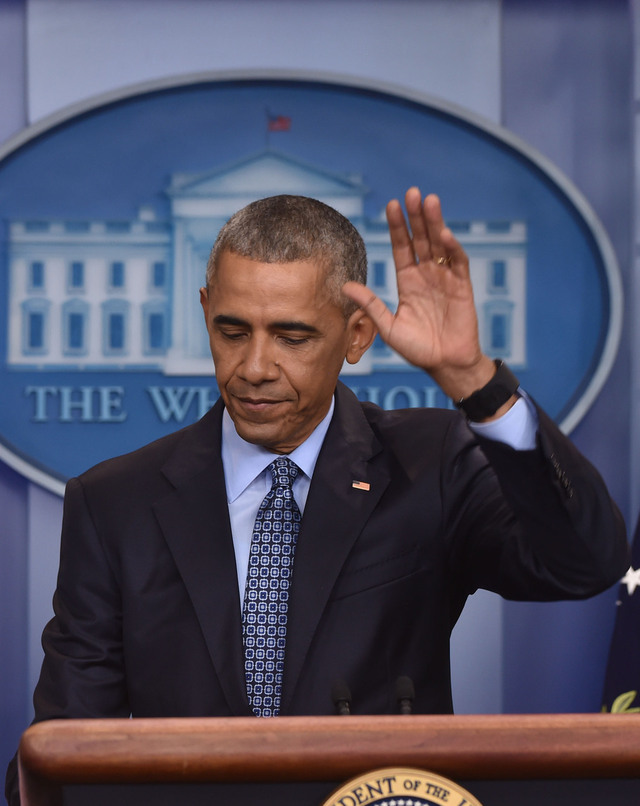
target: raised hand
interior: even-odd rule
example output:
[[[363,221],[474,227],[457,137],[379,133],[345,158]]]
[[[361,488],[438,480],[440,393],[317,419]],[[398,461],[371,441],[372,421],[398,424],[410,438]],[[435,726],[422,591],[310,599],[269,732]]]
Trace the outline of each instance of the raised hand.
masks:
[[[495,364],[481,351],[467,255],[450,230],[445,226],[438,197],[432,194],[422,200],[419,188],[413,187],[406,192],[405,201],[409,223],[408,228],[399,200],[392,200],[386,207],[397,278],[399,303],[395,315],[368,287],[348,282],[343,288],[344,293],[366,311],[376,325],[383,340],[407,360],[428,372],[447,394],[455,399],[465,397],[486,384],[495,372]]]

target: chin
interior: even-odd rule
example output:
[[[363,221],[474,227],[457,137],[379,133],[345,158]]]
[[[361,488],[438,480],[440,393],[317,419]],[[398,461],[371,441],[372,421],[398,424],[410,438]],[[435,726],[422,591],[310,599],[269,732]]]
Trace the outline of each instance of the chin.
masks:
[[[239,436],[247,442],[258,445],[275,452],[275,447],[278,443],[278,440],[273,437],[262,429],[258,428],[254,428],[238,427],[236,424],[236,429]]]

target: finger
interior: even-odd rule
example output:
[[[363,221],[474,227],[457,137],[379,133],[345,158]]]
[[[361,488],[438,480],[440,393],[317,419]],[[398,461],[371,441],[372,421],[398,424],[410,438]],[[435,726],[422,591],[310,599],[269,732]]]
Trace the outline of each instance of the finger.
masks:
[[[469,276],[469,262],[467,254],[449,228],[446,227],[441,230],[440,238],[443,251],[447,261],[444,268],[449,268],[456,277],[466,280]]]
[[[443,219],[440,199],[435,194],[431,194],[424,199],[424,217],[428,228],[434,262],[441,266],[450,268],[455,275],[460,278],[467,278],[469,274],[469,265],[468,256],[449,228],[446,227]]]
[[[430,235],[425,218],[422,203],[421,193],[417,187],[410,187],[405,194],[405,204],[411,229],[413,249],[420,263],[425,263],[433,258],[433,252]]]
[[[440,199],[436,194],[429,194],[425,198],[422,208],[423,217],[427,231],[430,244],[432,257],[437,263],[440,258],[446,259],[449,257],[447,253],[446,248],[442,241],[442,233],[445,228],[444,220],[442,215]]]
[[[386,213],[392,248],[392,252],[395,265],[398,271],[410,266],[414,266],[416,262],[413,244],[401,206],[397,199],[393,199],[387,204]]]
[[[348,282],[342,288],[343,293],[367,313],[376,326],[382,338],[386,340],[391,328],[393,319],[393,315],[382,300],[373,293],[368,287],[355,282]]]

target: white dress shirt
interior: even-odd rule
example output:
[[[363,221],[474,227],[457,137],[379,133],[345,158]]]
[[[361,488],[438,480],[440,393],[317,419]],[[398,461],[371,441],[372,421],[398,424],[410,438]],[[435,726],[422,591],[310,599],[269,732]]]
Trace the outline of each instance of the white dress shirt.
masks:
[[[241,606],[243,601],[253,528],[259,507],[272,485],[271,475],[267,470],[269,464],[279,456],[258,445],[246,442],[237,433],[231,418],[225,408],[222,423],[222,446],[221,450],[230,520],[236,563]],[[503,442],[518,450],[534,449],[538,421],[535,410],[525,394],[521,393],[521,397],[507,413],[497,420],[487,423],[469,423],[470,427],[481,436]],[[293,483],[293,494],[302,515],[304,510],[315,465],[334,411],[334,400],[325,417],[308,438],[289,455],[301,471]]]
[[[221,450],[229,512],[236,562],[241,604],[244,598],[244,593],[253,528],[259,507],[272,485],[272,478],[267,469],[269,464],[279,456],[258,445],[248,443],[239,436],[225,407],[222,423],[222,446]],[[315,465],[333,414],[335,403],[333,399],[328,413],[308,438],[288,455],[301,470],[294,481],[292,489],[294,497],[302,515],[304,510]]]

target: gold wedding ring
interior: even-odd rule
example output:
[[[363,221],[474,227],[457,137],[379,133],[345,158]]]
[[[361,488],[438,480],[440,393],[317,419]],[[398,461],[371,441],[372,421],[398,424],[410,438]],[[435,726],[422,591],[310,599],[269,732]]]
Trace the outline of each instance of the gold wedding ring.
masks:
[[[449,265],[451,261],[451,257],[439,257],[436,261],[437,264],[442,266],[443,265]]]

